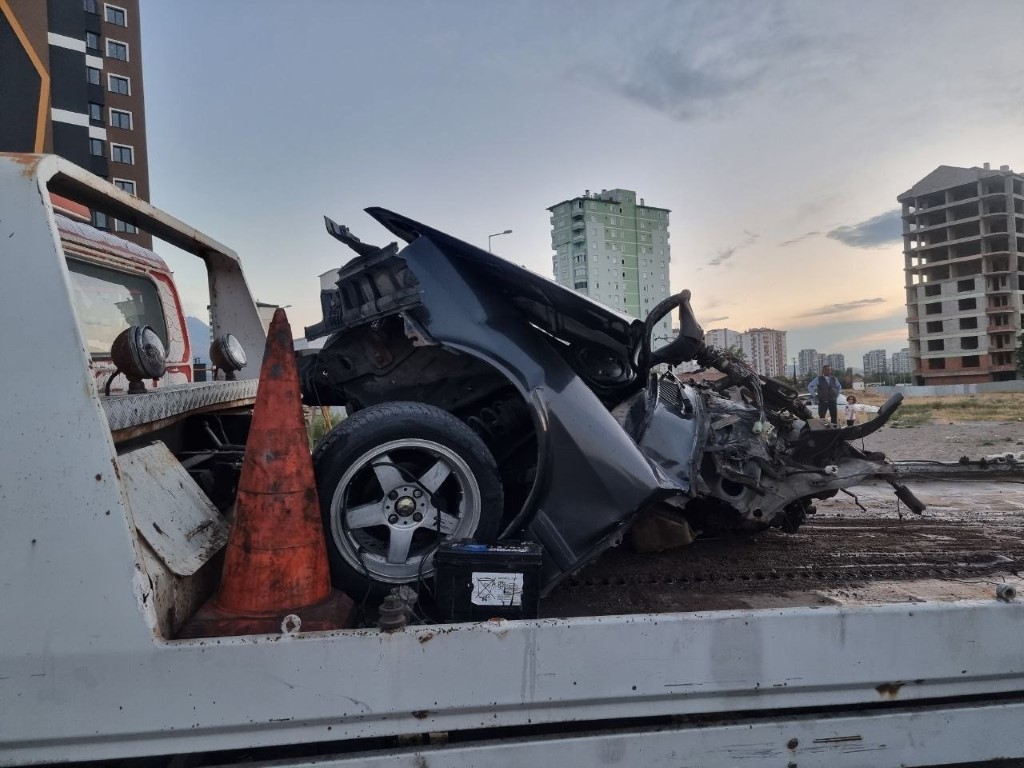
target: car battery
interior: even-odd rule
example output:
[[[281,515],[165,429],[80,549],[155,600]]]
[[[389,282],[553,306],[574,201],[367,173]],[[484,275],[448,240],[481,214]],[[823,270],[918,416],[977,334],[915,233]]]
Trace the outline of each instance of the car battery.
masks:
[[[442,543],[435,555],[436,611],[440,622],[481,621],[493,618],[517,619],[536,618],[538,614],[542,552],[540,545],[532,542],[504,541],[489,545],[468,540],[456,540]]]

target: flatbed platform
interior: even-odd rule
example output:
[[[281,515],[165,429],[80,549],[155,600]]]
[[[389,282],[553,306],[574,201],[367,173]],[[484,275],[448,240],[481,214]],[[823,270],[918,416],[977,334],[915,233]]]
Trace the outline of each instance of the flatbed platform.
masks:
[[[843,494],[818,504],[818,511],[793,535],[774,529],[747,537],[698,540],[691,546],[660,553],[633,553],[626,546],[610,551],[557,588],[541,605],[542,616],[553,617],[883,603],[992,598],[997,583],[1019,583],[1024,572],[1024,483],[978,483],[945,481],[913,483],[914,491],[929,507],[921,517],[900,506],[887,483],[855,488],[857,499]]]

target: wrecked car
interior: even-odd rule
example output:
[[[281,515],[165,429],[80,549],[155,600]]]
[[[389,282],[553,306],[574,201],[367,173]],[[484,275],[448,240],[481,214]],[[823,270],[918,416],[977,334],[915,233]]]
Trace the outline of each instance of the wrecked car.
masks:
[[[310,406],[344,406],[349,415],[314,450],[314,465],[335,584],[354,595],[367,595],[424,579],[433,572],[433,554],[444,539],[529,539],[542,545],[544,592],[621,539],[639,521],[659,521],[642,536],[648,547],[687,542],[694,536],[777,527],[794,532],[818,500],[873,478],[886,478],[912,510],[923,510],[883,454],[862,452],[851,441],[882,427],[903,397],[895,394],[870,422],[844,429],[826,429],[813,420],[794,389],[762,376],[723,350],[705,344],[685,290],[661,302],[644,321],[622,314],[526,269],[430,227],[381,208],[369,208],[367,213],[408,245],[375,248],[327,218],[328,231],[359,254],[340,269],[335,289],[322,291],[323,321],[306,329],[307,340],[324,339],[322,348],[299,357],[304,400]],[[685,383],[668,371],[671,366],[690,360],[727,374],[717,384]],[[675,310],[679,334],[665,346],[652,346],[655,323]]]

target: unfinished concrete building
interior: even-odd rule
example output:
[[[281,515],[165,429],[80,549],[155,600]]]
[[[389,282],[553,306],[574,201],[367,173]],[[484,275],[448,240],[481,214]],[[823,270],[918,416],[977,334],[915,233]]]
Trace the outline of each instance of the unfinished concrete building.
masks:
[[[973,383],[1016,379],[1015,352],[1024,322],[1024,250],[1024,177],[1003,166],[993,171],[987,163],[981,168],[939,167],[897,198],[902,208],[909,347],[915,385]]]

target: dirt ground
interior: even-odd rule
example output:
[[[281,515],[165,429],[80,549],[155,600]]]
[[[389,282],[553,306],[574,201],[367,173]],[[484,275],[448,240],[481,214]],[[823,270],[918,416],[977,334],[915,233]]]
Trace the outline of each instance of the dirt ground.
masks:
[[[1014,421],[969,421],[954,424],[932,423],[909,427],[894,427],[887,425],[864,439],[863,443],[867,450],[884,452],[891,460],[922,459],[944,461],[957,461],[964,456],[976,460],[988,455],[1010,452],[1017,453],[1024,451],[1024,422]]]
[[[542,616],[559,616],[855,604],[918,600],[992,599],[996,583],[1013,583],[1024,595],[1024,482],[981,482],[945,480],[907,483],[928,508],[922,516],[913,515],[897,499],[887,483],[862,486],[817,503],[817,511],[794,535],[771,529],[752,536],[698,540],[690,546],[661,553],[636,554],[624,546],[609,551],[556,588],[541,604]],[[1024,423],[987,421],[898,427],[886,426],[863,440],[865,449],[884,452],[891,460],[951,461],[1024,451]]]

